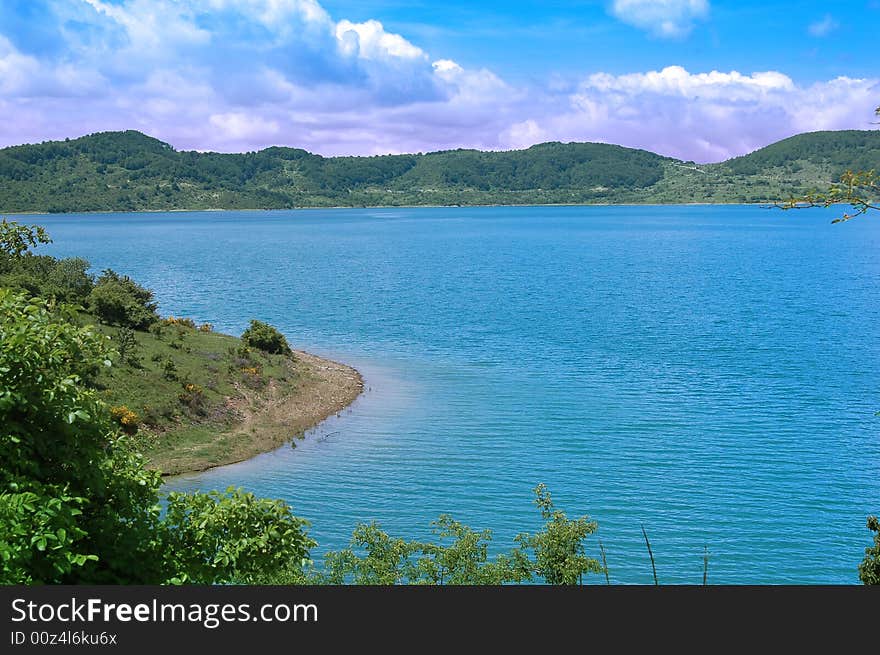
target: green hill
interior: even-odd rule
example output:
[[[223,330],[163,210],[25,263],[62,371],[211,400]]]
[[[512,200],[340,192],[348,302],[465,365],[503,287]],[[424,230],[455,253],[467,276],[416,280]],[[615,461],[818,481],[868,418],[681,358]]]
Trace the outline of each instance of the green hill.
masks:
[[[456,150],[424,154],[359,157],[322,157],[300,149],[277,147],[241,154],[227,154],[178,151],[165,143],[135,131],[98,133],[76,139],[0,149],[0,212],[50,212],[197,209],[263,209],[322,206],[609,203],[767,202],[829,184],[847,169],[880,169],[880,131],[815,132],[789,138],[750,154],[717,164],[697,165],[639,150],[598,143],[546,143],[515,151]]]

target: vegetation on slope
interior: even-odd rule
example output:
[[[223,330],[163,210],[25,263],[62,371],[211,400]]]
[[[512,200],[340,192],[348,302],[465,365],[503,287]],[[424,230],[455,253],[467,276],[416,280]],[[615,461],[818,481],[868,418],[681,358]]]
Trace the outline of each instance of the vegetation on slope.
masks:
[[[360,390],[360,381],[353,369],[341,377],[347,386],[328,388],[327,373],[316,375],[310,355],[294,355],[283,335],[270,325],[254,320],[241,339],[214,332],[209,324],[196,325],[191,319],[158,316],[152,293],[127,277],[109,270],[94,279],[85,260],[76,258],[59,260],[26,252],[31,247],[50,240],[42,229],[23,234],[14,223],[1,221],[0,243],[7,254],[0,257],[0,286],[79,307],[68,318],[106,340],[113,366],[97,369],[91,382],[98,398],[107,403],[114,418],[149,464],[166,474],[198,470],[242,460],[283,444],[349,403]],[[317,394],[324,399],[319,408],[310,399]]]
[[[61,212],[195,209],[264,209],[312,206],[440,205],[595,203],[771,202],[783,196],[799,195],[837,180],[847,168],[880,168],[880,131],[820,132],[793,137],[743,157],[712,165],[694,165],[640,150],[595,143],[544,143],[524,150],[500,152],[457,150],[425,154],[327,158],[298,149],[275,147],[243,154],[178,152],[169,145],[135,131],[100,133],[76,139],[0,149],[0,212]]]

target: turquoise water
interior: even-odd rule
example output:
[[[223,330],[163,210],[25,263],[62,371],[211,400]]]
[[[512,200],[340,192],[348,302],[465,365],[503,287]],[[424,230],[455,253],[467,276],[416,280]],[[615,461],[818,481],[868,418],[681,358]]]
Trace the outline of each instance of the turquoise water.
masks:
[[[352,407],[319,427],[294,450],[287,446],[244,463],[171,480],[170,489],[204,489],[240,485],[263,495],[284,498],[311,521],[322,550],[343,546],[357,520],[378,520],[393,533],[422,537],[437,514],[448,511],[474,527],[494,529],[497,547],[507,547],[517,532],[539,527],[530,489],[544,481],[568,514],[588,513],[599,523],[613,582],[649,582],[652,575],[639,528],[643,523],[652,540],[661,582],[696,583],[701,580],[703,546],[710,549],[709,581],[721,583],[853,583],[869,537],[864,516],[880,510],[880,387],[879,223],[869,218],[831,226],[831,211],[786,213],[754,207],[569,207],[337,210],[28,217],[47,226],[56,242],[52,254],[86,256],[97,270],[112,266],[155,289],[164,314],[187,315],[238,335],[252,316],[278,325],[296,346],[349,363],[363,371],[368,389]]]

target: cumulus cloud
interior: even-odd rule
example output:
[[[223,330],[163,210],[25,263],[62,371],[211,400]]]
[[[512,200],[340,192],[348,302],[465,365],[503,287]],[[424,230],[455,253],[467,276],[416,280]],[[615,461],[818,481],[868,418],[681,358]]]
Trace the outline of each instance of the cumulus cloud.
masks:
[[[384,59],[389,58],[426,60],[427,56],[422,50],[399,35],[386,32],[383,26],[379,21],[371,20],[361,23],[353,23],[344,19],[336,25],[335,33],[343,53],[363,59]]]
[[[772,71],[743,74],[736,71],[724,72],[692,73],[681,67],[671,66],[658,71],[619,75],[600,73],[588,76],[564,100],[569,105],[542,117],[533,117],[534,125],[530,129],[553,135],[555,139],[607,141],[643,148],[688,160],[717,161],[748,152],[780,139],[802,132],[829,129],[866,128],[880,88],[880,80],[840,78],[807,86],[799,86],[784,74]]]
[[[625,74],[589,72],[578,78],[549,77],[545,82],[511,84],[489,69],[465,66],[439,53],[431,53],[372,19],[357,23],[332,17],[314,0],[30,0],[29,7],[40,10],[41,43],[19,31],[0,35],[0,111],[11,119],[0,122],[0,145],[55,139],[103,130],[138,129],[185,149],[243,151],[274,145],[294,146],[329,155],[415,152],[462,147],[493,149],[521,148],[547,140],[612,142],[697,161],[713,161],[740,154],[797,132],[820,129],[867,128],[880,92],[877,80],[839,78],[804,87],[781,72],[691,71],[679,66]],[[638,25],[663,36],[680,35],[709,10],[706,2],[620,2],[614,3]]]
[[[695,22],[708,17],[710,6],[708,0],[612,0],[611,13],[624,22],[663,38],[672,38],[686,36],[692,29]]]
[[[818,20],[810,24],[807,31],[814,37],[824,37],[826,36],[839,27],[839,23],[829,14],[827,14],[820,20]]]

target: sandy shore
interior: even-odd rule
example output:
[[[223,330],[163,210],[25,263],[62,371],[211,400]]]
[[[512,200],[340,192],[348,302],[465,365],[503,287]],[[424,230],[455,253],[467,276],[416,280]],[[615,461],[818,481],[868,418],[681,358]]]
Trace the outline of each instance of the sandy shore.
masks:
[[[167,475],[201,471],[246,460],[258,454],[276,449],[296,437],[300,437],[307,431],[351,404],[363,390],[363,378],[354,368],[301,351],[294,351],[294,360],[291,364],[296,382],[291,386],[282,385],[273,380],[263,389],[258,392],[242,389],[239,397],[228,399],[228,406],[240,419],[229,430],[218,433],[210,443],[158,454],[151,458],[149,465]]]

